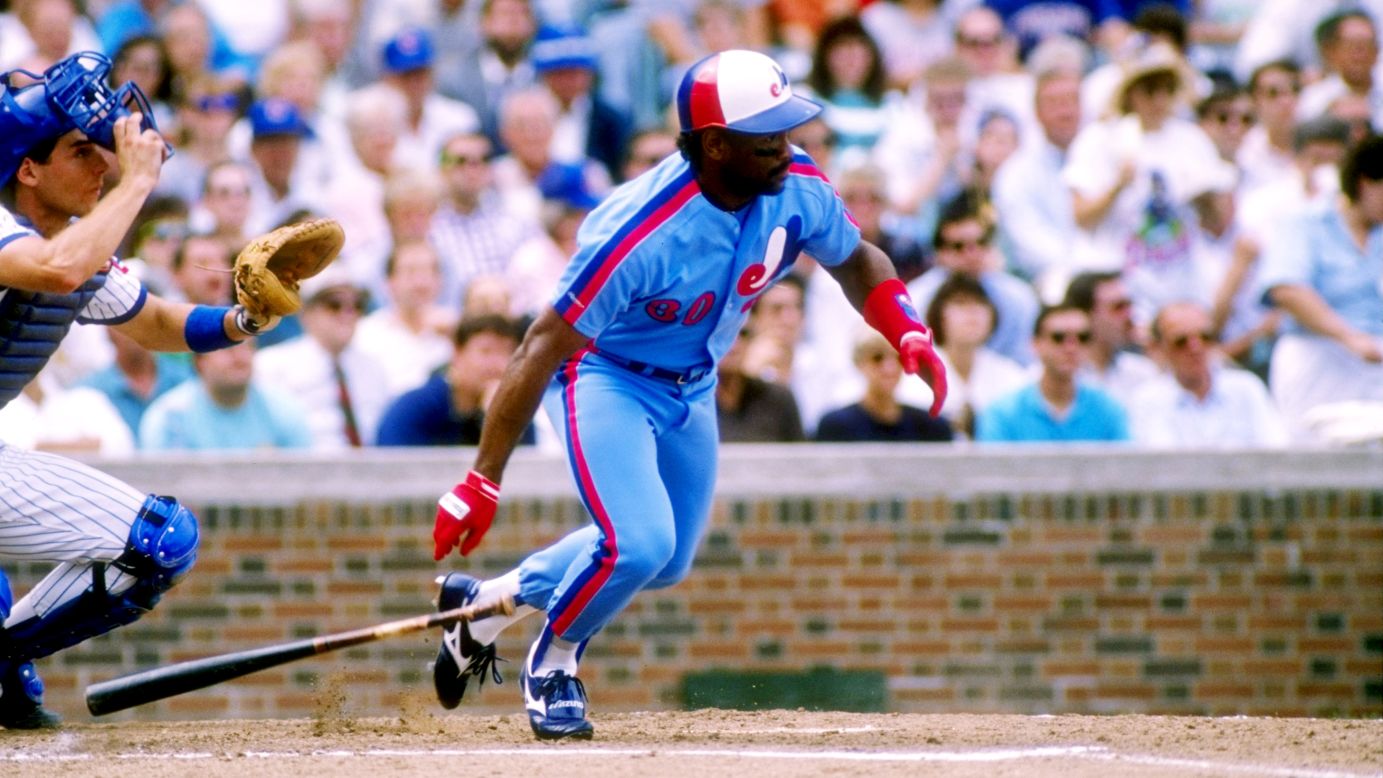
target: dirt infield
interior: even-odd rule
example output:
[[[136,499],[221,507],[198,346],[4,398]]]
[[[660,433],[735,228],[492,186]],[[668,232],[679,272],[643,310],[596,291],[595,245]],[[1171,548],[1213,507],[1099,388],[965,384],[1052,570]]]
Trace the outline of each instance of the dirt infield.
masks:
[[[79,722],[52,733],[0,732],[0,776],[62,778],[97,775],[289,778],[323,774],[334,778],[455,775],[520,777],[525,774],[644,778],[749,775],[760,778],[855,775],[882,776],[1137,778],[1156,776],[1266,776],[1274,778],[1353,778],[1383,775],[1383,720],[1351,720],[1177,717],[858,714],[779,711],[753,713],[709,711],[595,715],[596,740],[586,743],[542,744],[534,741],[522,714],[498,717],[425,712],[370,719],[320,715],[311,719],[96,724]]]

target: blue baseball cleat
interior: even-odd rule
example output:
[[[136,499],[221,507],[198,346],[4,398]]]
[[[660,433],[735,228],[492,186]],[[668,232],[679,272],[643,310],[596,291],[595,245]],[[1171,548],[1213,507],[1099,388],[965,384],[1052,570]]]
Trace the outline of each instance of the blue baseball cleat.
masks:
[[[533,732],[541,740],[555,740],[568,738],[581,739],[591,739],[595,727],[586,719],[587,697],[582,682],[577,678],[562,671],[554,671],[540,678],[531,675],[526,661],[521,679],[526,707]]]
[[[441,646],[433,668],[434,685],[439,703],[446,709],[455,709],[461,701],[471,677],[478,678],[477,688],[483,685],[487,676],[491,676],[496,686],[504,682],[496,663],[504,660],[497,658],[494,643],[482,645],[471,636],[467,623],[461,622],[443,630]],[[461,573],[450,573],[443,579],[438,602],[439,612],[469,605],[479,593],[480,579]]]
[[[42,707],[44,685],[31,662],[2,661],[0,665],[0,726],[9,729],[37,730],[57,728],[61,723],[61,718]]]

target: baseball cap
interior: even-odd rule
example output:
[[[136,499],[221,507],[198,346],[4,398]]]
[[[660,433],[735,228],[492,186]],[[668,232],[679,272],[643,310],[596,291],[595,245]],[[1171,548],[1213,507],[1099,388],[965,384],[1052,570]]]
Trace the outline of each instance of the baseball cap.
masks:
[[[683,77],[677,92],[677,106],[681,130],[685,132],[711,127],[723,127],[740,133],[765,135],[784,132],[814,118],[822,109],[821,105],[793,94],[788,78],[776,62],[763,54],[747,50],[727,50],[707,57],[694,64]]]
[[[530,58],[535,70],[540,73],[556,69],[573,68],[596,70],[598,65],[596,43],[578,26],[545,26],[538,31],[530,48]]]
[[[314,133],[302,117],[296,106],[290,101],[279,98],[269,98],[253,103],[247,113],[251,127],[253,138],[288,135],[302,137],[312,137]]]
[[[536,183],[543,198],[561,202],[573,208],[589,210],[595,207],[601,200],[589,188],[582,165],[576,164],[553,163],[544,169],[537,178]]]
[[[385,69],[392,75],[432,67],[434,59],[434,48],[431,40],[426,31],[418,28],[409,28],[401,31],[385,44],[383,55]]]

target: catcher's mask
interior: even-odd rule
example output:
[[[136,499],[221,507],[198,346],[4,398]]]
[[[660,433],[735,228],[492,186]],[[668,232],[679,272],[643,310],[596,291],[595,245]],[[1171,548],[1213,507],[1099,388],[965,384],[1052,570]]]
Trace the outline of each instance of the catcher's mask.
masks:
[[[37,145],[77,128],[103,148],[114,151],[114,122],[137,111],[142,115],[141,129],[158,130],[149,101],[136,84],[128,81],[113,91],[106,83],[112,63],[105,55],[94,52],[81,52],[69,56],[48,68],[41,76],[25,70],[14,70],[0,75],[0,186],[9,181],[24,158]],[[11,83],[14,74],[21,74],[37,82],[17,88]],[[165,142],[165,158],[174,152]]]

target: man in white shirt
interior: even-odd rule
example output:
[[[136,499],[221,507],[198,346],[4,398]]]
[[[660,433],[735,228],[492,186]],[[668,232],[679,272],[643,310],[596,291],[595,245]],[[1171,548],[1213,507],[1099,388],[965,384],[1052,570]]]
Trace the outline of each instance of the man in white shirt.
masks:
[[[1208,310],[1196,303],[1174,303],[1161,308],[1152,324],[1152,350],[1168,370],[1143,386],[1135,396],[1129,410],[1134,441],[1149,447],[1185,448],[1283,447],[1288,441],[1287,429],[1263,382],[1251,373],[1219,365],[1215,336]]]
[[[408,109],[406,127],[395,150],[395,163],[401,167],[417,169],[434,169],[444,141],[457,133],[475,131],[481,128],[478,112],[468,104],[436,93],[433,67],[435,56],[432,40],[424,29],[404,29],[386,44],[383,51],[384,81],[405,96]]]

